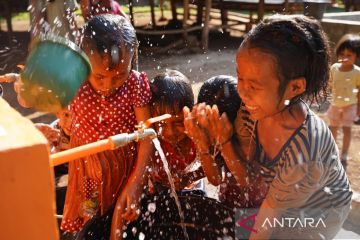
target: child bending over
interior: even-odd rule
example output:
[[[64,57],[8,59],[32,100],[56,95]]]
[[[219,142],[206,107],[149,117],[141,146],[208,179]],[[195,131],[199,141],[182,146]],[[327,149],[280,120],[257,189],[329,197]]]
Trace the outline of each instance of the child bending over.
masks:
[[[115,134],[135,132],[135,125],[150,118],[150,109],[148,105],[151,95],[146,74],[137,72],[131,68],[136,60],[138,44],[134,28],[124,17],[117,15],[104,14],[95,16],[89,20],[85,27],[81,46],[88,56],[92,66],[92,72],[89,78],[81,87],[71,105],[72,117],[71,140],[71,147],[75,147],[107,138]],[[139,144],[133,143],[113,151],[107,151],[85,157],[69,163],[69,180],[63,217],[61,225],[62,230],[70,232],[78,232],[88,220],[96,216],[102,215],[111,209],[118,200],[120,216],[123,212],[130,219],[137,217],[130,205],[138,200],[141,194],[143,182],[143,173],[148,162],[149,157],[153,152],[150,140],[142,140]],[[126,192],[127,198],[118,198],[121,192]],[[132,187],[124,184],[131,183]]]
[[[329,49],[327,39],[318,22],[305,17],[293,17],[279,16],[256,26],[245,38],[239,49],[236,57],[238,78],[238,91],[243,103],[238,113],[234,130],[225,113],[220,116],[216,108],[206,112],[206,116],[199,116],[194,121],[193,113],[186,112],[185,121],[198,122],[201,130],[207,134],[210,128],[201,123],[207,118],[210,122],[210,126],[215,126],[216,138],[223,157],[227,166],[241,186],[245,186],[256,178],[256,173],[260,173],[265,182],[269,185],[269,189],[256,217],[250,239],[285,239],[333,238],[340,229],[350,210],[352,192],[345,171],[341,164],[337,146],[328,127],[306,104],[301,98],[305,97],[316,98],[327,88],[329,73]],[[302,224],[294,226],[287,223],[285,227],[280,229],[269,226],[268,221],[272,223],[290,217],[301,220],[310,218],[315,222],[321,221],[325,224],[318,224],[314,227]],[[240,146],[232,139],[235,131],[251,137],[249,152],[244,156]]]

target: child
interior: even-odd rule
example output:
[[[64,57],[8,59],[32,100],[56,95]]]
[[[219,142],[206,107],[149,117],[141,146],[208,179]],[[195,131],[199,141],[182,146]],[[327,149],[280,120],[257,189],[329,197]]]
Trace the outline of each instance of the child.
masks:
[[[346,170],[349,149],[351,140],[351,127],[354,121],[360,114],[360,101],[358,98],[358,92],[360,88],[360,68],[355,65],[355,61],[360,55],[360,36],[352,34],[347,34],[341,38],[336,47],[336,54],[338,62],[331,66],[330,74],[332,95],[332,102],[328,111],[328,115],[330,122],[330,130],[336,140],[338,128],[342,127],[343,133],[343,137],[341,158],[341,162]]]
[[[205,117],[214,128],[226,164],[241,185],[246,186],[254,181],[254,173],[259,172],[270,187],[257,215],[250,239],[290,239],[300,239],[319,238],[332,239],[340,229],[350,210],[352,192],[345,172],[339,160],[338,149],[330,131],[322,120],[313,113],[301,98],[305,97],[316,98],[326,88],[329,74],[329,51],[327,39],[318,22],[305,17],[279,16],[257,26],[246,36],[237,53],[238,91],[243,102],[235,123],[236,132],[240,132],[251,137],[249,152],[240,151],[242,146],[237,145],[233,138],[234,129],[225,114],[220,115],[216,107],[210,110]],[[269,226],[269,222],[282,221],[290,216],[303,222],[294,226],[288,223],[280,229]],[[192,113],[185,111],[185,121],[202,123],[202,119],[193,119],[194,108]],[[304,225],[304,219],[310,219],[317,223],[321,220],[324,224],[314,226]],[[202,126],[202,131],[209,132]]]
[[[194,97],[190,82],[186,76],[175,70],[166,70],[166,72],[158,75],[150,82],[150,86],[152,93],[152,104],[151,108],[152,116],[157,116],[170,113],[172,117],[156,124],[155,127],[158,133],[160,143],[169,164],[170,171],[179,191],[187,186],[184,178],[186,174],[185,170],[196,159],[196,152],[195,145],[185,133],[183,113],[182,110],[185,106],[191,109],[194,104]],[[155,187],[170,186],[166,172],[163,168],[163,164],[158,153],[152,159],[151,181],[155,184]]]
[[[240,98],[237,92],[237,81],[233,76],[220,75],[206,80],[200,89],[198,97],[198,103],[205,103],[210,106],[216,105],[220,114],[225,112],[228,117],[230,122],[234,123],[238,111],[241,103]],[[224,168],[224,172],[220,186],[219,199],[222,203],[231,208],[241,208],[258,207],[260,206],[267,191],[267,189],[247,188],[238,184],[225,164]],[[215,157],[219,166],[223,165],[224,161],[220,153]],[[211,174],[207,173],[207,178],[212,178]],[[239,138],[243,138],[240,135]]]
[[[166,158],[172,178],[175,184],[175,189],[179,195],[183,195],[185,187],[193,188],[189,184],[198,179],[203,177],[203,174],[197,174],[195,178],[191,172],[187,172],[187,168],[195,161],[197,155],[195,145],[191,140],[184,132],[184,121],[182,109],[186,106],[191,109],[194,104],[194,97],[190,82],[187,77],[178,71],[174,70],[166,70],[165,72],[157,75],[154,79],[150,81],[150,88],[152,93],[151,108],[151,112],[153,117],[165,114],[171,114],[171,118],[165,120],[154,124],[154,127],[157,131],[160,144]],[[131,238],[131,235],[141,232],[147,236],[151,235],[153,237],[154,232],[149,232],[152,224],[156,224],[158,219],[165,219],[169,218],[176,222],[177,208],[169,210],[165,199],[170,199],[170,205],[173,200],[169,195],[170,184],[162,162],[159,153],[156,151],[152,157],[149,172],[149,184],[147,193],[141,201],[141,215],[138,221],[132,222],[127,226],[127,236]],[[155,204],[157,209],[155,213],[149,217],[148,204]],[[112,229],[121,229],[122,223],[113,221]],[[122,232],[118,231],[112,234],[112,239],[118,239],[118,236],[122,236]],[[195,194],[205,195],[200,191],[196,191]],[[133,228],[137,229],[136,233],[131,232]]]
[[[107,138],[116,134],[135,131],[135,124],[150,118],[150,109],[148,105],[151,95],[146,74],[132,70],[132,64],[136,59],[138,44],[134,29],[124,16],[105,14],[96,16],[89,20],[85,27],[81,46],[87,54],[92,66],[92,72],[87,82],[82,85],[71,105],[72,114],[71,147],[75,147]],[[120,210],[124,213],[133,214],[130,205],[138,201],[142,190],[143,174],[152,150],[149,139],[140,142],[139,146],[133,143],[113,151],[107,151],[85,157],[69,163],[69,181],[61,229],[70,232],[78,232],[88,220],[96,216],[103,215],[113,207],[119,195],[123,190],[129,198],[119,200]],[[131,187],[124,187],[126,182],[134,183]]]

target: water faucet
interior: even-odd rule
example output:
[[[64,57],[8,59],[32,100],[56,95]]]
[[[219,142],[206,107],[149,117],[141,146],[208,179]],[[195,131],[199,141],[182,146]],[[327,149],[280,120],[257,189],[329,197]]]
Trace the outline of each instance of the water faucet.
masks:
[[[172,116],[166,113],[165,115],[160,116],[149,119],[143,123],[142,122],[137,126],[137,130],[132,133],[123,133],[112,136],[106,139],[91,143],[67,150],[50,155],[50,165],[55,166],[75,160],[89,155],[108,150],[114,150],[118,148],[126,145],[133,141],[138,141],[148,137],[152,139],[158,136],[155,130],[151,128],[149,128],[154,122],[161,121]]]
[[[145,128],[147,129],[141,128],[140,129],[132,133],[125,133],[116,135],[109,137],[111,143],[110,144],[111,148],[109,149],[113,150],[120,147],[124,146],[133,141],[137,141],[136,142],[145,138],[148,137],[151,139],[152,139],[158,136],[155,130],[151,128]]]

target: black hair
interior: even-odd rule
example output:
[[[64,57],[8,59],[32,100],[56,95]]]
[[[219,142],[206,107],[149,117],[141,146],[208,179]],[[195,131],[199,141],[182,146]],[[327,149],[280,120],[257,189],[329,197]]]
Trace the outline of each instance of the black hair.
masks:
[[[340,53],[346,49],[351,51],[355,53],[358,59],[359,56],[360,58],[360,36],[356,34],[346,34],[340,39],[336,46],[335,50],[336,56],[339,56]]]
[[[194,102],[194,96],[189,79],[179,71],[166,69],[168,70],[155,76],[155,78],[150,81],[150,87],[152,94],[152,107],[158,108],[161,114],[165,113],[169,109],[176,113],[182,110],[185,106],[192,109]]]
[[[240,106],[241,101],[239,95],[237,91],[237,81],[235,77],[224,75],[219,75],[206,80],[203,84],[200,89],[197,102],[200,103],[205,103],[211,106],[216,104],[218,108],[221,115],[224,111],[225,112],[230,121],[233,122],[237,116],[237,112]]]
[[[84,28],[84,31],[82,43],[82,47],[87,53],[91,50],[95,50],[103,57],[108,57],[109,61],[109,69],[115,68],[119,63],[125,59],[129,59],[132,63],[132,67],[137,67],[137,57],[138,43],[135,30],[129,21],[123,16],[111,14],[101,14],[93,17],[88,21]]]
[[[256,48],[272,56],[275,61],[277,74],[280,81],[279,92],[279,98],[283,96],[287,85],[291,80],[302,77],[306,80],[306,89],[304,93],[290,100],[292,103],[304,96],[308,97],[311,102],[326,99],[330,64],[330,55],[328,39],[317,20],[302,16],[285,16],[277,15],[264,22],[260,23],[248,33],[240,47],[244,46],[248,48]]]

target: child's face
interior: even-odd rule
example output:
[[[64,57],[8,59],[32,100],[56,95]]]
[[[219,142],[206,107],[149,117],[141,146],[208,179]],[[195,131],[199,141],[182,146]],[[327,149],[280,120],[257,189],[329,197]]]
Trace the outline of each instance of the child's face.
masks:
[[[158,133],[159,137],[160,137],[168,142],[172,144],[176,144],[180,142],[186,138],[184,123],[184,119],[182,111],[177,112],[179,113],[174,114],[170,111],[162,113],[159,112],[156,108],[153,112],[154,116],[157,116],[168,113],[172,115],[171,118],[169,118],[156,124],[155,127]]]
[[[339,62],[344,66],[353,66],[351,65],[355,64],[357,56],[356,57],[356,53],[348,49],[345,49],[339,53],[338,58],[338,62]]]
[[[71,130],[72,118],[71,111],[67,108],[60,111],[56,113],[58,120],[59,118],[59,124],[61,128],[65,133],[66,135],[70,136]]]
[[[129,56],[128,59],[123,59],[115,69],[108,70],[109,63],[109,59],[105,56],[101,56],[95,50],[88,54],[90,61],[92,65],[92,73],[90,76],[89,81],[92,86],[95,90],[100,92],[104,94],[104,95],[108,95],[112,93],[125,82],[129,75],[131,67],[131,60]]]
[[[278,91],[280,82],[276,73],[276,65],[271,55],[264,53],[260,50],[256,49],[249,49],[245,47],[242,47],[237,54],[237,67],[238,83],[237,88],[239,94],[251,116],[255,120],[259,120],[275,114],[282,110],[285,106],[285,99],[289,99],[285,90],[284,96],[280,99]]]

